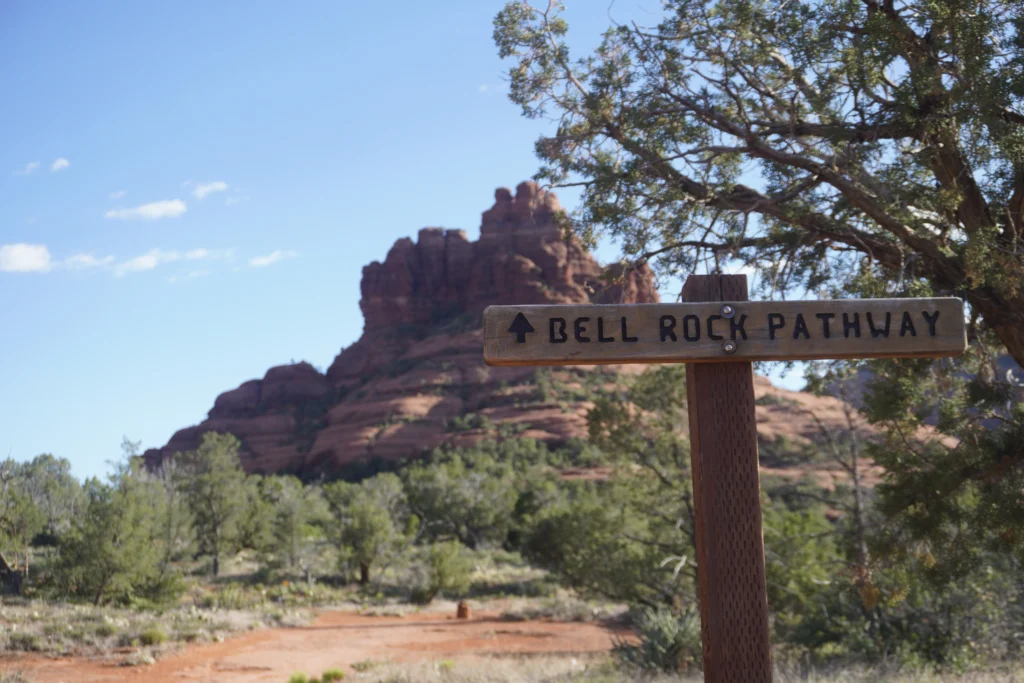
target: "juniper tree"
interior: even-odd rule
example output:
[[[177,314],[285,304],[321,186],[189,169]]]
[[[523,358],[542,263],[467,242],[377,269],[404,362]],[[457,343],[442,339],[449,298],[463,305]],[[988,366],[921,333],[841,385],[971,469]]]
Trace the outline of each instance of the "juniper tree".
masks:
[[[871,417],[888,426],[889,442],[874,454],[889,472],[881,499],[889,515],[912,524],[899,530],[939,545],[955,540],[962,552],[937,554],[940,560],[955,558],[959,573],[979,561],[981,545],[1012,547],[1024,558],[1024,505],[1019,494],[1024,478],[1024,409],[999,360],[1002,353],[1024,363],[1024,3],[1008,0],[664,0],[656,25],[614,24],[591,55],[571,55],[560,1],[537,7],[510,1],[494,20],[498,54],[510,60],[510,97],[528,117],[554,119],[553,130],[536,142],[543,182],[581,188],[580,207],[565,223],[588,242],[603,234],[619,241],[626,262],[650,261],[661,275],[678,275],[740,263],[756,269],[762,296],[807,291],[834,296],[959,296],[968,305],[970,349],[962,361],[888,361],[871,364],[881,385],[867,395]],[[911,437],[926,418],[936,417],[948,436],[918,448]]]
[[[221,557],[226,553],[236,548],[244,509],[246,476],[241,467],[238,455],[240,444],[234,435],[209,432],[203,435],[202,442],[197,450],[176,454],[182,488],[188,501],[200,553],[211,558],[213,576],[219,575]]]
[[[407,503],[401,480],[393,473],[382,473],[357,484],[339,481],[326,485],[322,491],[334,519],[335,539],[344,560],[350,560],[359,567],[359,582],[364,585],[369,582],[371,568],[388,561],[398,549],[410,541],[404,533],[408,514]]]
[[[627,257],[660,258],[666,268],[690,270],[699,262],[735,257],[767,269],[776,289],[800,282],[814,290],[822,283],[859,290],[864,276],[897,287],[923,278],[934,291],[964,296],[978,322],[993,330],[1015,359],[1024,365],[1024,101],[1024,11],[1019,1],[961,0],[930,2],[919,0],[664,0],[664,18],[657,26],[618,25],[609,30],[595,54],[573,61],[565,41],[567,29],[558,1],[539,11],[522,2],[510,2],[495,19],[495,36],[501,56],[511,58],[511,97],[530,118],[548,114],[558,118],[557,130],[537,142],[543,178],[557,185],[579,185],[583,194],[576,226],[601,229],[622,240]]]

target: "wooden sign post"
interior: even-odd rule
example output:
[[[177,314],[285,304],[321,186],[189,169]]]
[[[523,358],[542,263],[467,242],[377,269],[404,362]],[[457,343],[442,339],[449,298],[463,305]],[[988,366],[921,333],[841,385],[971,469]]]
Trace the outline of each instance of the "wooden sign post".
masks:
[[[967,348],[963,304],[955,298],[818,300],[785,302],[748,302],[746,275],[689,276],[680,304],[493,306],[484,311],[484,358],[487,365],[560,365],[686,362],[699,593],[705,682],[756,683],[772,681],[752,368],[752,360],[806,360],[832,358],[932,357],[959,355]]]

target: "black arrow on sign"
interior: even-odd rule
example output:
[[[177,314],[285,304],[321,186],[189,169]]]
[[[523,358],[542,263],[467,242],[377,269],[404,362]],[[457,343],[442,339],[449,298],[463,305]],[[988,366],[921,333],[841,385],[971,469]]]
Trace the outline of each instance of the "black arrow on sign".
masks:
[[[535,330],[521,311],[515,318],[508,330],[511,333],[515,334],[517,337],[517,343],[525,343],[526,339],[526,334],[535,332]]]

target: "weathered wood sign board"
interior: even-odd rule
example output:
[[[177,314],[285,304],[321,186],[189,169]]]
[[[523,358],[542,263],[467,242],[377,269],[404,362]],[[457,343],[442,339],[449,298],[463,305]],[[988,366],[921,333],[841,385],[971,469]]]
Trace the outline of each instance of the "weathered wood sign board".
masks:
[[[962,300],[955,298],[759,301],[745,301],[663,304],[490,306],[484,312],[484,360],[489,365],[542,365],[681,362],[700,362],[954,356],[963,352],[967,344]]]

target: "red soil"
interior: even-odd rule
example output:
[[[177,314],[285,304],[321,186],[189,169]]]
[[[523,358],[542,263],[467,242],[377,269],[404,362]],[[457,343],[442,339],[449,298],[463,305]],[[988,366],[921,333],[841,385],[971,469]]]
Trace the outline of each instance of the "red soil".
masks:
[[[163,657],[151,666],[121,667],[118,659],[104,661],[75,658],[48,659],[36,656],[0,655],[0,671],[21,670],[34,683],[111,683],[115,682],[178,683],[189,681],[232,683],[243,681],[284,682],[296,670],[316,675],[327,668],[342,667],[351,674],[350,664],[368,659],[397,662],[432,661],[463,656],[567,654],[600,653],[611,649],[614,637],[627,635],[610,626],[594,623],[565,623],[541,621],[503,621],[495,613],[475,612],[470,620],[455,620],[453,615],[415,614],[402,617],[370,617],[348,612],[324,612],[312,623],[303,627],[260,630],[214,644],[191,646]]]

